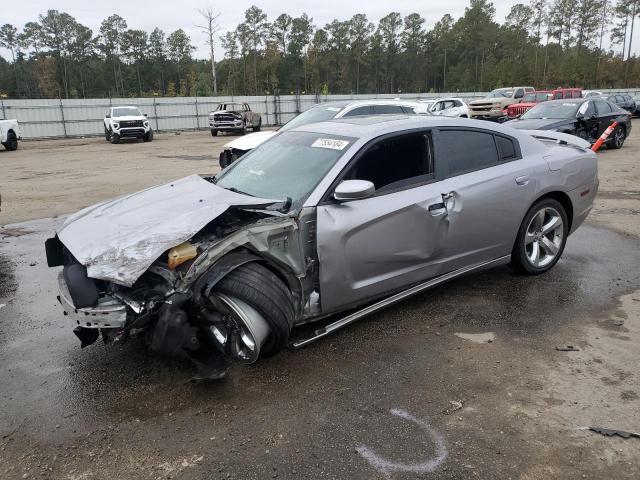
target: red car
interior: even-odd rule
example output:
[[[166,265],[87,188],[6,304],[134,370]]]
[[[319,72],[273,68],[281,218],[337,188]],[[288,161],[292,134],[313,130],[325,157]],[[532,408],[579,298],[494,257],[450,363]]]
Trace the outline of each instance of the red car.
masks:
[[[552,100],[576,98],[580,98],[582,95],[582,89],[578,88],[559,88],[561,89],[548,90],[544,90],[526,93],[521,102],[508,106],[506,110],[506,113],[509,119],[512,119],[518,117],[537,104],[548,100]]]

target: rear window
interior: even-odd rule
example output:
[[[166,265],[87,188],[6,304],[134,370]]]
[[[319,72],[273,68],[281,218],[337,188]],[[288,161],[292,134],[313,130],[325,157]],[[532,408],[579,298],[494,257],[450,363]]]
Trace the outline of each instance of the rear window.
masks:
[[[373,105],[373,114],[403,114],[404,112],[403,108],[399,105]]]
[[[448,172],[449,176],[455,175],[469,171],[491,166],[499,162],[499,158],[496,143],[492,134],[479,131],[467,130],[457,130],[443,130],[439,132],[438,141],[441,147],[439,151],[443,153],[448,166]]]

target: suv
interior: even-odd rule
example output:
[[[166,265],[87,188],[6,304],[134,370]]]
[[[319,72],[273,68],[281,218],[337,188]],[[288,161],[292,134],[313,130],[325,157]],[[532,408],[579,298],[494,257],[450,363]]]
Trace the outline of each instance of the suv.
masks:
[[[513,104],[507,107],[506,112],[508,118],[511,119],[518,117],[527,111],[538,103],[549,100],[580,98],[582,97],[582,90],[578,88],[558,88],[560,89],[548,90],[543,90],[526,93],[520,103]]]
[[[212,136],[217,136],[218,131],[235,132],[242,134],[246,133],[247,129],[251,128],[253,132],[260,131],[261,125],[261,114],[252,111],[250,107],[247,103],[222,103],[218,104],[215,110],[209,114],[209,123]]]
[[[508,118],[503,111],[511,104],[517,103],[529,92],[533,92],[534,88],[530,86],[520,86],[518,87],[501,88],[491,91],[486,98],[473,101],[468,104],[469,108],[469,114],[470,118],[498,121],[500,122],[504,121]]]
[[[295,117],[284,125],[278,131],[286,131],[301,125],[324,121],[334,118],[369,115],[392,114],[400,115],[411,114],[428,114],[428,105],[413,101],[396,99],[392,100],[380,99],[358,100],[340,101],[318,104]],[[220,168],[225,168],[247,152],[276,135],[276,131],[264,131],[257,133],[253,133],[244,137],[235,139],[224,145],[219,157]]]
[[[112,106],[109,110],[104,119],[104,131],[105,139],[113,144],[119,143],[120,139],[125,137],[142,139],[146,142],[153,141],[153,131],[150,125],[146,114],[142,114],[138,108],[134,106]]]
[[[469,114],[469,110],[467,105],[461,98],[453,97],[449,97],[447,98],[441,98],[436,100],[433,105],[429,108],[429,112],[433,115],[468,118]]]

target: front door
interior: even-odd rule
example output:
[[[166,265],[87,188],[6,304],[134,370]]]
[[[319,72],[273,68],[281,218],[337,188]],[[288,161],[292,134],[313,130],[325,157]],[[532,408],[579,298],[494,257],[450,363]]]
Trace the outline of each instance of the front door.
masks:
[[[441,273],[448,226],[443,203],[441,186],[434,170],[432,142],[430,132],[425,131],[387,138],[365,148],[350,164],[341,180],[355,179],[372,181],[377,189],[375,195],[369,198],[341,203],[328,198],[317,207],[317,248],[320,266],[320,295],[323,312],[327,312],[381,296]]]

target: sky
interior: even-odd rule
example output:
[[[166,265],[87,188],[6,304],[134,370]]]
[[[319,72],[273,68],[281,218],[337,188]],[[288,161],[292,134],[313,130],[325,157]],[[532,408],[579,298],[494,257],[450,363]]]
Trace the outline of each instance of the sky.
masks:
[[[377,21],[391,11],[398,11],[404,16],[414,12],[421,14],[426,20],[426,28],[430,29],[444,14],[449,13],[456,19],[464,14],[468,0],[425,1],[413,0],[369,0],[365,2],[351,2],[353,6],[345,4],[344,0],[329,0],[303,2],[291,0],[240,0],[208,2],[204,0],[161,0],[138,2],[90,2],[86,0],[27,0],[18,8],[0,9],[0,24],[9,23],[21,29],[26,22],[36,20],[39,15],[49,9],[55,9],[69,13],[79,22],[97,32],[101,21],[115,12],[126,19],[129,28],[142,29],[150,32],[157,26],[169,33],[181,27],[191,37],[193,45],[197,47],[195,54],[196,58],[208,58],[208,51],[204,35],[194,26],[202,22],[198,10],[210,5],[220,14],[218,21],[224,31],[234,29],[242,20],[246,9],[255,4],[266,12],[271,21],[284,11],[293,17],[305,12],[311,16],[316,27],[322,27],[334,19],[345,20],[357,13],[365,13],[371,21]],[[527,0],[494,0],[497,21],[502,22],[512,6],[517,3],[528,3]],[[637,53],[640,49],[640,27],[633,43],[633,52]],[[225,52],[217,44],[216,59],[221,59]],[[0,49],[0,54],[9,59],[8,51]],[[367,10],[359,10],[365,5]]]

